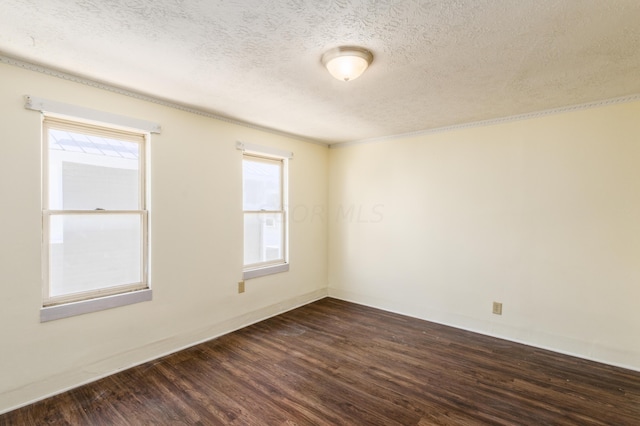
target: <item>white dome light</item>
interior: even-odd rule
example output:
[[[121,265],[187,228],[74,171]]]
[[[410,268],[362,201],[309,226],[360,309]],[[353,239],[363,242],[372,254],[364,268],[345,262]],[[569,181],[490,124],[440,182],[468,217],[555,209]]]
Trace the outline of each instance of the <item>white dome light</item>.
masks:
[[[322,57],[322,63],[334,78],[343,81],[350,81],[360,76],[367,68],[371,63],[373,59],[373,54],[364,48],[347,46],[349,47],[337,47],[326,52]]]

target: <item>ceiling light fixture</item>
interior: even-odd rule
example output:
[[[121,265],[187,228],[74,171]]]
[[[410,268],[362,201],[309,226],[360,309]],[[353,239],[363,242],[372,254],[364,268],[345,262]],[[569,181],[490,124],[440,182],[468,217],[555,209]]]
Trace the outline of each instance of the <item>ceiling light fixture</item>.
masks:
[[[373,54],[364,48],[351,46],[342,46],[331,49],[322,55],[322,62],[332,76],[341,81],[348,81],[353,80],[360,76],[367,68],[371,63],[373,59]]]

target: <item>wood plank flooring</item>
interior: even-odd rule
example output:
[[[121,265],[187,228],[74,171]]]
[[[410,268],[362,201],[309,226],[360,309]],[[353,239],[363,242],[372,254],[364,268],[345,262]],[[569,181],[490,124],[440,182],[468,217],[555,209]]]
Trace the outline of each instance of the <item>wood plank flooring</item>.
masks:
[[[583,360],[328,298],[192,348],[131,369],[1,416],[0,425],[419,425],[640,425],[640,373]]]

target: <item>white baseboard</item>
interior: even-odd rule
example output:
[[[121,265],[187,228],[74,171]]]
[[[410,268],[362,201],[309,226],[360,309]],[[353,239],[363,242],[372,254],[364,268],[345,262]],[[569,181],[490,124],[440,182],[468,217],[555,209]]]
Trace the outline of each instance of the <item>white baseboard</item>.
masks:
[[[328,296],[334,298],[423,320],[517,343],[617,367],[640,372],[640,354],[608,347],[592,342],[581,341],[564,336],[554,335],[537,330],[524,330],[514,327],[476,319],[446,312],[419,309],[405,302],[383,299],[341,289],[328,288]]]
[[[45,378],[37,382],[0,394],[0,414],[5,413],[92,382],[116,373],[174,353],[232,332],[323,298],[327,297],[327,288],[319,290],[289,299],[224,321],[186,335],[180,335],[158,341],[153,343],[83,367],[73,371],[69,371]]]

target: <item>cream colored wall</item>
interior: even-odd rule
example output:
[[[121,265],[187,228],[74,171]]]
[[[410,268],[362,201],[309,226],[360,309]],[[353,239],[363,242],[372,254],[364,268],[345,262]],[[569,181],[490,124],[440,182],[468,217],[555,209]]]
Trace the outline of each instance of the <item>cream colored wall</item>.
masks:
[[[42,397],[213,337],[326,295],[327,271],[327,187],[328,151],[326,147],[223,122],[12,66],[0,64],[0,198],[2,204],[0,226],[0,413]],[[39,113],[25,109],[23,96],[27,94],[99,110],[157,122],[163,126],[162,134],[151,137],[151,278],[153,301],[45,323],[39,323],[39,309],[41,305],[41,266],[40,249],[41,229],[40,172],[41,142]],[[290,203],[295,214],[290,226],[291,267],[289,272],[247,281],[245,294],[237,294],[237,283],[242,277],[241,155],[234,146],[237,140],[294,151],[295,158],[290,162]]]
[[[2,205],[0,216],[0,413],[4,411],[221,334],[320,297],[328,292],[333,296],[447,324],[640,370],[640,285],[640,166],[640,103],[622,104],[509,123],[329,150],[324,147],[211,119],[0,63],[0,198]],[[40,114],[22,108],[26,94],[157,122],[163,125],[163,133],[152,137],[151,273],[154,301],[40,324]],[[236,284],[241,278],[242,242],[240,154],[235,148],[236,139],[293,151],[296,157],[290,163],[291,271],[248,281],[246,293],[238,295]],[[502,317],[490,314],[493,300],[505,303]]]
[[[636,102],[554,115],[502,124],[330,149],[330,239],[329,295],[520,342],[640,370],[640,103]],[[492,301],[503,302],[503,316],[492,315]]]

